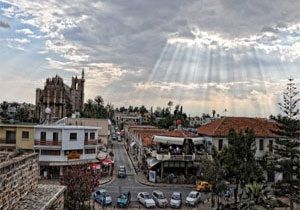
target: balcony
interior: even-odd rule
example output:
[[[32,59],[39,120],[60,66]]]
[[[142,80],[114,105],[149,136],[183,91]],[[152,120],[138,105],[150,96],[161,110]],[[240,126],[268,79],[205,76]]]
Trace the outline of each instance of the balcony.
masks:
[[[211,159],[211,155],[205,154],[193,153],[192,155],[178,154],[175,155],[170,153],[157,153],[157,151],[152,151],[152,152],[151,156],[156,158],[158,160],[163,161],[167,160],[180,161],[192,161],[206,159]]]
[[[61,146],[62,142],[61,141],[57,141],[47,140],[48,141],[42,140],[35,140],[35,145],[46,146]]]
[[[95,139],[91,140],[85,140],[84,143],[86,145],[97,145],[101,143],[101,140],[99,139]]]
[[[0,139],[0,144],[14,144],[15,145],[16,144],[16,140]]]

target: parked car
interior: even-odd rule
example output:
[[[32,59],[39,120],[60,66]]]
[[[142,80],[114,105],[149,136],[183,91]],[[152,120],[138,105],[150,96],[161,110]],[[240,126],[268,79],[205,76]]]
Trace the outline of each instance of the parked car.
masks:
[[[122,208],[124,207],[128,207],[131,201],[131,195],[129,191],[125,193],[122,193],[122,194],[118,196],[117,201],[117,206]]]
[[[156,207],[155,202],[151,197],[149,193],[145,192],[140,192],[139,194],[138,192],[137,199],[137,200],[147,208],[154,208]]]
[[[196,206],[201,200],[201,193],[197,191],[191,191],[187,197],[186,198],[186,205],[192,206]]]
[[[164,193],[158,190],[154,190],[156,191],[153,191],[152,195],[153,199],[158,207],[162,207],[164,208],[168,206],[168,201],[164,194],[162,194]]]
[[[125,166],[119,166],[118,173],[118,177],[121,178],[126,178],[127,174],[126,175],[126,170]]]
[[[99,189],[101,190],[98,190],[93,193],[93,197],[97,203],[98,203],[105,206],[113,204],[112,203],[112,198],[107,191],[108,190],[103,189]]]
[[[203,181],[199,181],[196,185],[196,190],[200,192],[210,192],[212,188],[211,184],[207,183],[209,182]]]
[[[173,192],[170,199],[170,207],[173,208],[180,208],[182,204],[182,194],[179,192]]]

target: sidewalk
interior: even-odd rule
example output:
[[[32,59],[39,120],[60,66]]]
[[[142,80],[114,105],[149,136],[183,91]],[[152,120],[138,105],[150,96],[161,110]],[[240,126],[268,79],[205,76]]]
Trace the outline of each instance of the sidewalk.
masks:
[[[115,176],[108,176],[104,177],[101,177],[99,181],[99,185],[103,185],[112,181],[114,177]]]
[[[125,144],[124,147],[128,155],[131,162],[136,173],[136,174],[135,178],[138,183],[148,186],[159,187],[175,187],[173,186],[180,187],[185,187],[183,188],[192,187],[196,187],[192,184],[176,184],[158,183],[153,183],[148,181],[146,176],[138,167],[138,163],[126,149]]]

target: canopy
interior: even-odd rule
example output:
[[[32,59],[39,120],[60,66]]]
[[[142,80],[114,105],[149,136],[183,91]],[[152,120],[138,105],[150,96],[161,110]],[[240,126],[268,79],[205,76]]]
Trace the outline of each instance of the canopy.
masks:
[[[113,163],[113,161],[109,159],[105,159],[100,162],[104,165],[112,165]]]
[[[168,144],[183,145],[184,139],[185,138],[175,137],[159,136],[154,136],[153,141],[154,142],[159,143]]]
[[[154,136],[153,141],[157,143],[177,145],[183,145],[185,139],[191,139],[194,144],[194,145],[205,144],[205,140],[204,137],[191,137],[187,138],[175,137],[159,136]]]
[[[151,168],[161,162],[162,161],[160,161],[155,158],[148,158],[147,160],[147,164],[148,168]]]

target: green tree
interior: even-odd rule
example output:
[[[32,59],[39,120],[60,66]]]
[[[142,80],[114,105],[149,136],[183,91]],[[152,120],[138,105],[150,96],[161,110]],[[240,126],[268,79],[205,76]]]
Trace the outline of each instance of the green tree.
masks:
[[[70,210],[80,210],[85,209],[85,207],[84,202],[88,201],[90,198],[92,193],[99,183],[99,175],[93,172],[92,170],[88,169],[88,165],[87,164],[85,165],[76,165],[68,167],[64,172],[63,176],[60,179],[60,183],[65,186],[67,187],[65,197],[65,209]]]
[[[3,117],[7,117],[7,112],[9,105],[6,101],[3,101],[3,103],[1,103],[2,115]]]
[[[104,102],[103,98],[101,97],[103,96],[96,96],[94,100],[97,104],[99,106],[97,107],[103,106]]]
[[[243,133],[241,130],[238,134],[234,129],[230,129],[228,136],[228,147],[225,147],[223,152],[224,160],[224,166],[226,173],[226,177],[231,180],[235,180],[236,187],[234,195],[235,199],[235,204],[237,204],[238,192],[239,187],[245,188],[244,187],[246,183],[250,183],[257,180],[261,180],[263,173],[261,167],[255,159],[255,154],[256,150],[255,143],[255,137],[254,133],[252,129],[246,129]]]
[[[18,121],[23,122],[28,121],[29,117],[29,113],[28,109],[27,109],[23,107],[19,108],[18,108],[16,112],[16,116],[15,116],[17,120],[20,120]]]
[[[274,207],[278,205],[278,201],[274,199],[270,196],[270,192],[267,190],[265,185],[259,184],[255,182],[251,184],[247,184],[245,187],[245,192],[241,200],[239,207],[243,210],[269,210],[274,209]]]
[[[300,170],[299,166],[300,164],[299,159],[300,135],[300,122],[298,117],[299,113],[299,109],[297,107],[298,103],[300,100],[299,96],[299,92],[292,78],[290,78],[287,84],[286,90],[283,94],[283,103],[279,103],[279,106],[284,114],[273,118],[277,123],[277,129],[273,132],[281,137],[276,139],[274,148],[275,164],[275,170],[283,175],[283,179],[277,182],[275,186],[275,191],[277,195],[287,197],[289,200],[290,210],[294,209],[294,203],[300,203]]]

